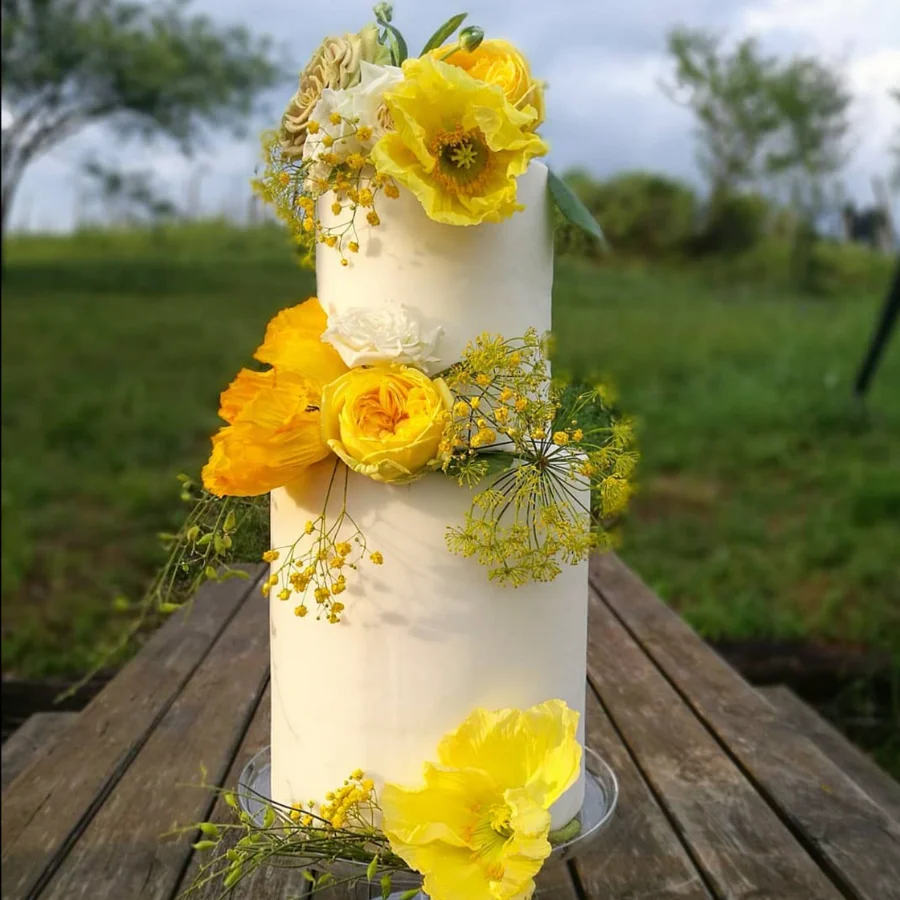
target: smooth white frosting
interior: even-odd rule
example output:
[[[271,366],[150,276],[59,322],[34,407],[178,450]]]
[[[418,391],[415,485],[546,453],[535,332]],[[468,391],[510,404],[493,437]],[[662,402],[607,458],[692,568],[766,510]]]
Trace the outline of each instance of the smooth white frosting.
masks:
[[[462,523],[473,494],[444,475],[430,474],[408,486],[388,486],[351,473],[347,503],[370,546],[384,555],[384,566],[364,565],[349,575],[342,623],[313,621],[314,599],[307,598],[310,616],[299,620],[293,613],[298,600],[271,600],[272,712],[272,799],[287,804],[321,799],[359,766],[376,780],[418,785],[425,760],[436,760],[437,743],[477,708],[527,707],[557,697],[584,715],[587,624],[587,563],[565,567],[555,581],[512,588],[493,584],[477,560],[452,555],[444,542],[447,526]],[[353,308],[402,304],[426,324],[444,328],[435,352],[446,366],[458,359],[466,344],[484,330],[517,338],[530,327],[549,331],[551,315],[552,245],[544,166],[533,162],[519,183],[519,197],[527,209],[501,223],[459,228],[433,223],[411,195],[379,201],[380,227],[360,229],[360,251],[346,268],[333,248],[320,247],[317,259],[318,295],[324,308],[344,313]],[[326,460],[297,485],[271,493],[272,547],[290,546],[321,511],[330,463]],[[583,776],[551,810],[554,829],[571,821],[584,800]]]
[[[447,477],[433,475],[407,486],[387,486],[351,473],[348,506],[372,548],[383,552],[383,566],[364,565],[349,574],[342,623],[334,624],[294,616],[295,601],[271,600],[272,728],[272,797],[283,804],[323,798],[359,766],[379,783],[386,780],[412,786],[421,783],[423,762],[436,759],[437,742],[464,721],[474,708],[524,708],[558,697],[575,710],[584,711],[587,604],[587,563],[566,567],[552,583],[509,588],[488,581],[486,570],[473,559],[452,555],[444,543],[447,525],[461,523],[473,495]],[[305,483],[272,492],[272,546],[290,545],[321,510],[329,469],[318,469]],[[578,812],[584,796],[581,781],[552,810],[554,828],[566,824]]]
[[[484,331],[520,338],[530,326],[543,333],[551,329],[551,295],[553,279],[552,223],[547,188],[548,169],[533,161],[518,182],[517,197],[526,208],[502,222],[470,226],[447,226],[430,220],[413,194],[403,190],[397,200],[378,195],[377,209],[382,224],[369,227],[361,210],[356,217],[360,248],[357,254],[347,253],[349,264],[342,267],[339,252],[320,243],[316,255],[317,294],[324,309],[345,313],[354,307],[400,304],[417,313],[424,328],[442,326],[443,332],[437,354],[445,366],[457,361],[467,344]],[[347,212],[335,217],[330,208],[334,197],[328,194],[319,200],[318,216],[326,227],[347,221]]]

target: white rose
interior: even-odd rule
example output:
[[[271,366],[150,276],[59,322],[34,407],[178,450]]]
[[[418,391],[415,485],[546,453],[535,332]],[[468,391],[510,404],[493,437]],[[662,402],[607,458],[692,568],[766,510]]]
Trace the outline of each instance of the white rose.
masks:
[[[341,162],[352,153],[362,153],[366,155],[385,132],[385,117],[382,109],[384,93],[403,79],[402,70],[397,67],[376,65],[363,61],[360,66],[361,82],[350,88],[337,90],[329,88],[324,89],[310,116],[320,127],[316,134],[308,134],[303,149],[303,159],[319,161],[323,154],[331,152]],[[372,135],[365,141],[358,140],[357,133],[360,127],[369,127]],[[326,147],[322,139],[326,134],[333,139],[332,147]],[[341,117],[340,123],[336,125],[330,121],[335,112]]]
[[[332,344],[348,367],[393,363],[409,365],[431,374],[440,369],[434,365],[440,360],[433,354],[443,330],[440,326],[425,329],[419,319],[403,305],[376,309],[354,307],[341,314],[329,313],[328,326],[321,336],[322,341]]]

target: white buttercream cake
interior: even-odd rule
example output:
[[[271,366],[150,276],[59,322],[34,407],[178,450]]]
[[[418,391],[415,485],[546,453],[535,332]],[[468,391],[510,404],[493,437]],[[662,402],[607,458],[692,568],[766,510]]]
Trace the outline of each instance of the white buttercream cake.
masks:
[[[574,710],[584,713],[587,606],[587,562],[566,566],[554,581],[508,588],[489,581],[483,565],[449,552],[444,538],[449,524],[461,523],[473,495],[446,476],[431,473],[408,485],[385,485],[351,472],[347,504],[371,547],[383,552],[384,565],[363,567],[348,583],[341,622],[332,626],[297,620],[292,604],[271,600],[272,795],[275,802],[291,805],[321,799],[359,767],[377,782],[420,783],[423,761],[435,759],[440,738],[457,728],[475,708],[527,708],[552,698],[562,699]],[[340,316],[357,309],[405,308],[427,328],[443,329],[434,351],[436,371],[457,362],[469,342],[484,331],[517,338],[533,327],[544,333],[550,329],[553,250],[546,167],[533,161],[518,182],[518,200],[526,208],[500,223],[455,228],[432,221],[415,198],[405,192],[379,205],[380,226],[359,225],[359,250],[344,266],[335,250],[321,246],[316,257],[318,297],[327,313]],[[320,514],[328,479],[322,463],[296,485],[271,492],[272,547],[291,545],[303,534],[304,523]],[[567,824],[580,809],[584,794],[584,775],[551,809],[553,829]],[[319,200],[318,215],[327,227],[332,216],[328,194]]]

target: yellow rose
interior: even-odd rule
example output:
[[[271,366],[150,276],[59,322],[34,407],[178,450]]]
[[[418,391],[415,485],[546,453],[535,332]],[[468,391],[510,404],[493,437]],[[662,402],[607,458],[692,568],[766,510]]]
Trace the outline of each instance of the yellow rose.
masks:
[[[478,80],[501,87],[510,103],[521,111],[530,107],[535,118],[531,128],[537,128],[544,120],[545,112],[542,83],[532,78],[529,65],[523,54],[507,41],[496,39],[483,40],[477,48],[471,51],[459,49],[443,61],[461,68]],[[432,52],[438,59],[442,59],[451,48],[445,47]]]
[[[380,482],[404,483],[417,479],[428,464],[435,460],[452,403],[452,396],[442,379],[431,380],[419,370],[399,365],[352,369],[323,389],[321,419],[324,442],[351,468]]]

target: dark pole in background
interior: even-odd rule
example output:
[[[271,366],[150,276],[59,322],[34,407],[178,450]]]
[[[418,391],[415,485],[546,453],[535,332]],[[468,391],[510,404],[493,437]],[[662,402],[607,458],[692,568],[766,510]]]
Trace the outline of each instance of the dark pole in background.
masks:
[[[896,323],[900,309],[900,257],[898,259],[892,282],[887,294],[878,322],[867,352],[859,371],[854,386],[854,394],[859,400],[863,399],[876,370],[891,333]]]

